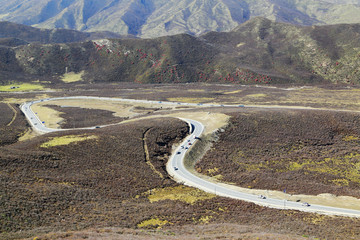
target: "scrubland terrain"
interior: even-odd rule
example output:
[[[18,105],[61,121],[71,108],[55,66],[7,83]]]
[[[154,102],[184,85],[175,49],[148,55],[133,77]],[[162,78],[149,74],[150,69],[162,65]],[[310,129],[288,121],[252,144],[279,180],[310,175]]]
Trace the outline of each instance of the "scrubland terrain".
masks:
[[[182,34],[151,39],[138,39],[134,36],[151,36],[152,32],[141,20],[123,14],[124,28],[118,31],[131,34],[123,37],[107,32],[87,33],[68,30],[44,30],[6,22],[0,24],[0,239],[203,239],[360,239],[360,219],[267,208],[250,203],[216,196],[175,182],[166,172],[166,163],[177,145],[187,136],[190,127],[178,118],[192,118],[205,124],[204,134],[187,157],[186,162],[193,172],[213,181],[222,181],[258,194],[282,194],[280,199],[333,205],[359,209],[360,193],[360,87],[360,24],[348,24],[317,26],[300,26],[281,22],[294,22],[306,25],[327,23],[340,9],[346,13],[330,23],[342,23],[357,19],[353,13],[360,6],[351,0],[316,2],[310,0],[305,2],[295,1],[243,1],[235,18],[224,25],[224,19],[211,25],[225,27],[227,32],[209,32],[193,25]],[[53,128],[74,128],[67,131],[43,134],[33,131],[19,108],[21,103],[32,100],[69,96],[109,97],[131,99],[126,102],[91,100],[67,100],[47,101],[31,106],[46,126]],[[93,1],[83,1],[95,8],[111,3],[126,10],[137,9],[152,23],[164,21],[150,18],[155,9],[141,1],[131,1],[130,5],[121,5],[122,1],[106,1],[93,5]],[[50,1],[36,1],[41,10],[54,8],[51,14],[54,18],[62,9],[67,11],[66,17],[81,6],[87,9],[83,3],[70,7],[75,1]],[[183,16],[189,25],[193,20],[190,10],[162,24],[167,29],[155,29],[158,33],[175,32],[185,26],[176,24]],[[21,12],[31,1],[19,5],[16,1],[0,6],[0,13],[8,7]],[[211,9],[234,16],[226,10],[232,1],[222,1]],[[235,23],[244,21],[265,11],[270,19],[256,17],[236,27]],[[25,23],[47,26],[55,21],[60,25],[62,18],[49,21]],[[88,28],[80,22],[66,22],[68,28]],[[192,8],[204,12],[212,3]],[[151,105],[130,100],[155,100]],[[91,131],[76,128],[99,126]],[[172,101],[174,105],[165,105],[163,101]],[[181,102],[197,104],[191,107]],[[47,18],[42,11],[41,20]],[[173,2],[163,1],[164,6]],[[101,25],[96,30],[105,30]],[[277,11],[277,4],[283,11]]]
[[[0,107],[0,133],[1,137],[0,138],[0,146],[3,146],[12,144],[16,142],[20,136],[24,134],[25,131],[28,127],[26,120],[22,117],[21,116],[22,114],[19,108],[14,104],[6,103],[8,104],[0,102]]]
[[[248,110],[240,113],[233,113],[229,125],[221,135],[219,140],[196,166],[199,172],[219,178],[224,181],[248,188],[276,190],[285,190],[290,194],[304,194],[315,195],[323,193],[360,197],[359,187],[360,175],[359,169],[360,153],[359,145],[360,137],[359,121],[360,117],[359,113],[346,113],[322,111],[286,110]]]
[[[104,125],[122,122],[123,118],[113,116],[113,112],[102,110],[88,109],[73,107],[69,107],[65,106],[61,107],[54,105],[46,105],[57,112],[61,112],[60,117],[61,117],[67,120],[59,125],[62,128],[77,128],[90,127],[98,125]]]
[[[0,94],[1,104],[1,127],[6,134],[1,134],[0,163],[0,239],[130,239],[199,239],[203,237],[211,239],[225,238],[246,239],[357,239],[360,235],[360,221],[354,218],[336,217],[285,210],[275,210],[240,201],[215,196],[174,182],[165,171],[165,165],[174,145],[187,135],[188,127],[184,122],[166,116],[193,117],[208,124],[206,133],[215,136],[216,141],[205,156],[196,166],[197,171],[223,181],[250,188],[285,190],[292,194],[310,194],[327,193],[358,197],[358,143],[360,136],[358,126],[358,113],[285,109],[217,108],[187,107],[161,108],[154,106],[134,106],[128,112],[129,102],[122,107],[114,105],[132,121],[127,123],[105,104],[93,104],[93,108],[77,108],[71,104],[50,101],[42,103],[62,116],[62,127],[85,126],[101,123],[123,122],[118,125],[91,130],[79,130],[35,136],[25,141],[17,141],[29,129],[16,104],[34,99],[76,95],[119,97],[138,99],[202,103],[227,103],[253,105],[281,105],[286,108],[290,105],[360,111],[358,103],[353,101],[358,95],[357,87],[342,87],[272,88],[226,85],[185,84],[181,85],[139,85],[127,83],[122,85],[96,84],[92,85],[70,84],[72,91],[10,92]],[[228,126],[214,135],[211,131],[223,126],[228,121]]]
[[[87,84],[128,82],[141,83],[184,83],[197,82],[231,84],[238,85],[315,84],[346,84],[353,85],[359,83],[359,67],[360,31],[359,24],[349,24],[307,27],[276,22],[261,17],[252,19],[227,32],[209,32],[197,37],[185,34],[147,39],[105,39],[100,37],[95,40],[72,40],[60,42],[44,42],[34,39],[23,40],[27,35],[33,36],[36,30],[23,28],[26,34],[22,31],[12,34],[2,36],[4,44],[0,46],[0,83],[4,85],[27,83],[36,81],[52,88],[57,84],[74,82]],[[25,41],[10,41],[9,38],[20,39]]]

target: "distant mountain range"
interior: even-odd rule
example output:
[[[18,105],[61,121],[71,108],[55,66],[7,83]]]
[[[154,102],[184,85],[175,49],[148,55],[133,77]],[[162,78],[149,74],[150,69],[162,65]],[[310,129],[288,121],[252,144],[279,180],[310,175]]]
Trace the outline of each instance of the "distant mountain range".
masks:
[[[82,73],[84,83],[132,81],[146,83],[174,83],[201,82],[247,84],[306,83],[337,83],[360,84],[360,24],[345,24],[325,26],[301,26],[276,22],[260,17],[256,17],[228,32],[210,32],[197,37],[186,34],[181,34],[150,39],[110,39],[88,40],[88,33],[83,33],[70,30],[59,30],[61,34],[21,25],[6,23],[2,24],[18,31],[1,31],[2,38],[0,38],[0,84],[14,80],[36,79],[43,78],[57,83],[60,76],[68,72]]]
[[[303,25],[317,25],[347,23],[360,23],[360,0],[354,0],[100,0],[0,0],[0,21],[8,21],[47,29],[62,28],[89,32],[100,31],[108,31],[123,35],[132,35],[144,38],[148,38],[185,33],[192,35],[199,35],[211,31],[223,32],[232,30],[240,24],[256,16],[262,16],[274,21]]]
[[[117,34],[110,32],[82,32],[74,30],[60,29],[40,29],[20,24],[13,23],[9,22],[0,22],[0,45],[13,46],[26,44],[32,42],[36,42],[45,44],[50,43],[61,43],[78,42],[95,39],[106,38],[122,38],[133,37],[131,36],[121,36]]]

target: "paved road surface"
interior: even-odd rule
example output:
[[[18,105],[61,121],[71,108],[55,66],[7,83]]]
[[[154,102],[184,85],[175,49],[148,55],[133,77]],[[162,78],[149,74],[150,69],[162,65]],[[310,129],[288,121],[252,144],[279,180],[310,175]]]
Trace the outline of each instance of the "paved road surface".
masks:
[[[203,133],[204,127],[201,123],[190,119],[182,119],[189,124],[191,133],[182,143],[171,157],[167,165],[167,172],[178,181],[183,183],[217,195],[252,202],[256,204],[268,207],[280,209],[290,209],[308,212],[313,212],[331,215],[336,215],[356,217],[360,217],[360,211],[342,208],[338,208],[316,205],[307,206],[303,203],[269,198],[261,198],[256,195],[241,192],[233,190],[230,185],[223,184],[219,184],[207,181],[194,175],[185,168],[184,163],[185,154],[192,146],[197,141],[199,141],[198,137]],[[65,97],[63,98],[55,98],[33,101],[22,104],[21,109],[33,127],[38,131],[44,133],[59,131],[70,130],[72,129],[52,129],[45,126],[38,117],[31,109],[31,105],[45,101],[68,99],[97,99],[101,100],[130,102],[147,103],[170,105],[202,106],[205,107],[246,107],[242,105],[225,105],[203,104],[182,103],[140,100],[122,99],[107,98],[91,97]],[[82,128],[85,129],[94,129],[95,127],[90,128]]]
[[[199,137],[204,130],[204,126],[199,122],[189,119],[183,119],[195,128],[192,134],[186,138],[180,146],[176,149],[175,154],[172,155],[166,169],[177,181],[182,182],[187,185],[195,187],[205,191],[211,193],[221,196],[252,202],[256,204],[268,207],[280,209],[290,209],[308,212],[313,212],[331,215],[338,215],[345,216],[360,217],[360,211],[348,209],[330,207],[319,205],[313,205],[307,206],[303,204],[305,203],[269,198],[261,199],[260,196],[241,192],[233,190],[230,186],[226,186],[226,184],[218,184],[207,181],[194,175],[185,168],[184,163],[185,152],[190,150],[182,147],[190,146],[187,144],[191,143],[190,147],[198,140],[194,137]]]

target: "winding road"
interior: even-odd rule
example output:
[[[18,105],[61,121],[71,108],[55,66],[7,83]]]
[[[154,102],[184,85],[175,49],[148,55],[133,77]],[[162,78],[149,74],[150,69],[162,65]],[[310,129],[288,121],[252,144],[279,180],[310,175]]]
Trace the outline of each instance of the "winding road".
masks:
[[[189,172],[184,165],[184,159],[187,151],[198,141],[204,130],[204,126],[200,122],[189,119],[181,119],[190,125],[190,134],[179,146],[169,159],[167,166],[167,171],[175,180],[189,186],[195,187],[207,192],[222,196],[254,203],[263,206],[279,209],[297,210],[307,212],[311,212],[330,215],[334,215],[352,217],[360,217],[360,211],[351,209],[330,207],[321,205],[311,205],[299,202],[289,201],[282,199],[267,198],[256,195],[233,190],[232,186],[227,184],[210,182]],[[32,126],[33,128],[42,133],[57,132],[55,131],[73,130],[71,129],[57,129],[47,128],[32,110],[31,105],[42,102],[47,101],[67,99],[93,99],[113,101],[132,102],[171,105],[201,106],[206,107],[246,107],[242,105],[225,105],[203,104],[183,103],[169,102],[153,101],[124,99],[78,96],[80,97],[73,97],[51,98],[29,102],[22,104],[21,109]],[[94,129],[95,127],[83,128],[81,129]]]
[[[208,104],[185,103],[175,102],[156,101],[144,100],[126,99],[118,98],[98,97],[82,96],[76,96],[72,97],[68,97],[48,98],[40,100],[36,100],[29,102],[23,103],[20,107],[22,111],[32,126],[35,130],[41,133],[46,133],[58,131],[63,131],[72,130],[74,129],[57,129],[47,128],[37,115],[37,113],[34,113],[31,109],[31,105],[39,103],[48,101],[65,100],[71,100],[71,99],[75,100],[79,99],[98,100],[120,102],[126,102],[152,104],[156,104],[176,106],[205,107],[244,107],[244,105],[230,105]],[[91,127],[87,128],[77,128],[77,130],[82,129],[94,129],[97,127]],[[101,127],[110,126],[108,125],[104,125]],[[110,124],[113,125],[115,124]]]

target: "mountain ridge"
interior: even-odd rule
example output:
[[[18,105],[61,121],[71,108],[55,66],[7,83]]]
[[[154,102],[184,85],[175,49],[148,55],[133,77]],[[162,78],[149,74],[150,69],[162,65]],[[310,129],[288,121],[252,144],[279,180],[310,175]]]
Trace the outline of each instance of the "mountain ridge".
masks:
[[[301,26],[276,22],[257,16],[229,32],[209,32],[198,37],[187,34],[181,34],[150,39],[101,39],[81,42],[49,44],[33,43],[17,46],[0,46],[0,70],[3,74],[0,81],[9,81],[11,75],[17,76],[21,73],[33,78],[45,77],[57,79],[68,72],[82,73],[83,80],[88,83],[99,82],[117,82],[168,83],[206,82],[244,84],[309,83],[335,83],[356,84],[360,83],[360,24],[346,24],[323,26]],[[22,41],[21,36],[12,36],[18,38],[17,42]],[[5,38],[4,43],[10,42]]]
[[[22,44],[26,44],[32,42],[37,42],[45,44],[48,43],[61,43],[78,42],[95,39],[104,38],[134,38],[134,36],[129,35],[125,36],[121,36],[115,33],[109,32],[83,32],[74,30],[66,29],[41,29],[21,24],[14,23],[5,21],[1,22],[0,20],[0,38],[7,38],[20,39],[23,41]]]
[[[245,22],[254,17],[259,16],[265,17],[274,21],[303,25],[316,25],[350,23],[360,23],[360,2],[356,0],[324,0],[320,1],[310,0],[209,0],[118,0],[104,0],[100,2],[95,0],[16,0],[12,1],[0,0],[0,20],[14,22],[47,29],[62,28],[89,32],[98,31],[108,31],[123,35],[133,35],[143,38],[150,38],[185,33],[198,36],[210,31],[230,31],[240,24]]]

